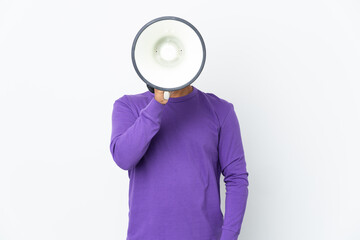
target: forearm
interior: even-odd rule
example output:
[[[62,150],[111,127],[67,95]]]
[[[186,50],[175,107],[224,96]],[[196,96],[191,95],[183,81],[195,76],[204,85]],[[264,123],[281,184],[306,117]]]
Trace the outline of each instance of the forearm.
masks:
[[[240,232],[245,212],[247,202],[248,194],[248,180],[247,178],[248,174],[244,168],[245,167],[241,165],[241,161],[235,161],[227,167],[224,171],[225,176],[224,180],[226,184],[225,214],[222,229],[222,235],[220,240],[237,240],[238,236]]]
[[[158,102],[153,98],[146,107],[140,111],[139,116],[133,123],[133,124],[124,131],[116,130],[121,128],[116,125],[120,122],[115,120],[125,115],[118,112],[114,112],[113,123],[113,132],[110,147],[111,152],[114,160],[119,167],[125,170],[128,170],[134,167],[141,159],[146,152],[150,144],[151,140],[160,129],[161,117],[164,105]]]

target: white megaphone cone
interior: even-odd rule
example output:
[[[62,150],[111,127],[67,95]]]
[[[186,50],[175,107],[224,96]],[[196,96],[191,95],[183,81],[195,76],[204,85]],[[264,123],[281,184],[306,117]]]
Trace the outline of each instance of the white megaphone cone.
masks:
[[[147,85],[149,90],[155,88],[164,91],[164,99],[169,99],[171,91],[175,91],[183,88],[189,85],[197,79],[201,72],[204,66],[206,57],[206,50],[204,41],[198,30],[191,24],[185,20],[174,16],[165,16],[153,20],[144,25],[137,34],[133,42],[131,53],[132,62],[136,72],[139,76]]]

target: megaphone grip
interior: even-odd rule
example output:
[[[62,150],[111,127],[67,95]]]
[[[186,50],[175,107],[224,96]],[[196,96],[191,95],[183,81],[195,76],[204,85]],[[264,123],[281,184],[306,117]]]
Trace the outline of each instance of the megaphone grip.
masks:
[[[170,96],[170,92],[168,91],[164,91],[164,99],[167,100],[168,100]]]

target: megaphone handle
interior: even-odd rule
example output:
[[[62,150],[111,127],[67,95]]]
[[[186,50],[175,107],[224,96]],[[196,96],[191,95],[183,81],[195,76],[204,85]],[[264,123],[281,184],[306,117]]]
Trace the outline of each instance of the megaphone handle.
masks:
[[[168,100],[170,96],[170,92],[168,91],[164,91],[164,99],[167,100]]]

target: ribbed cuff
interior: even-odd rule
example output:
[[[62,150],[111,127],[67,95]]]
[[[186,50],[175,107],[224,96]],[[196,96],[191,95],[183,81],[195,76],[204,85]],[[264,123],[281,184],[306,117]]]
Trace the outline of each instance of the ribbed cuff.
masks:
[[[165,107],[165,105],[159,102],[154,98],[152,98],[148,104],[142,111],[146,116],[156,122],[160,123],[161,119],[161,116]]]
[[[225,229],[222,229],[222,234],[220,240],[237,240],[239,235],[240,234],[233,231]]]

